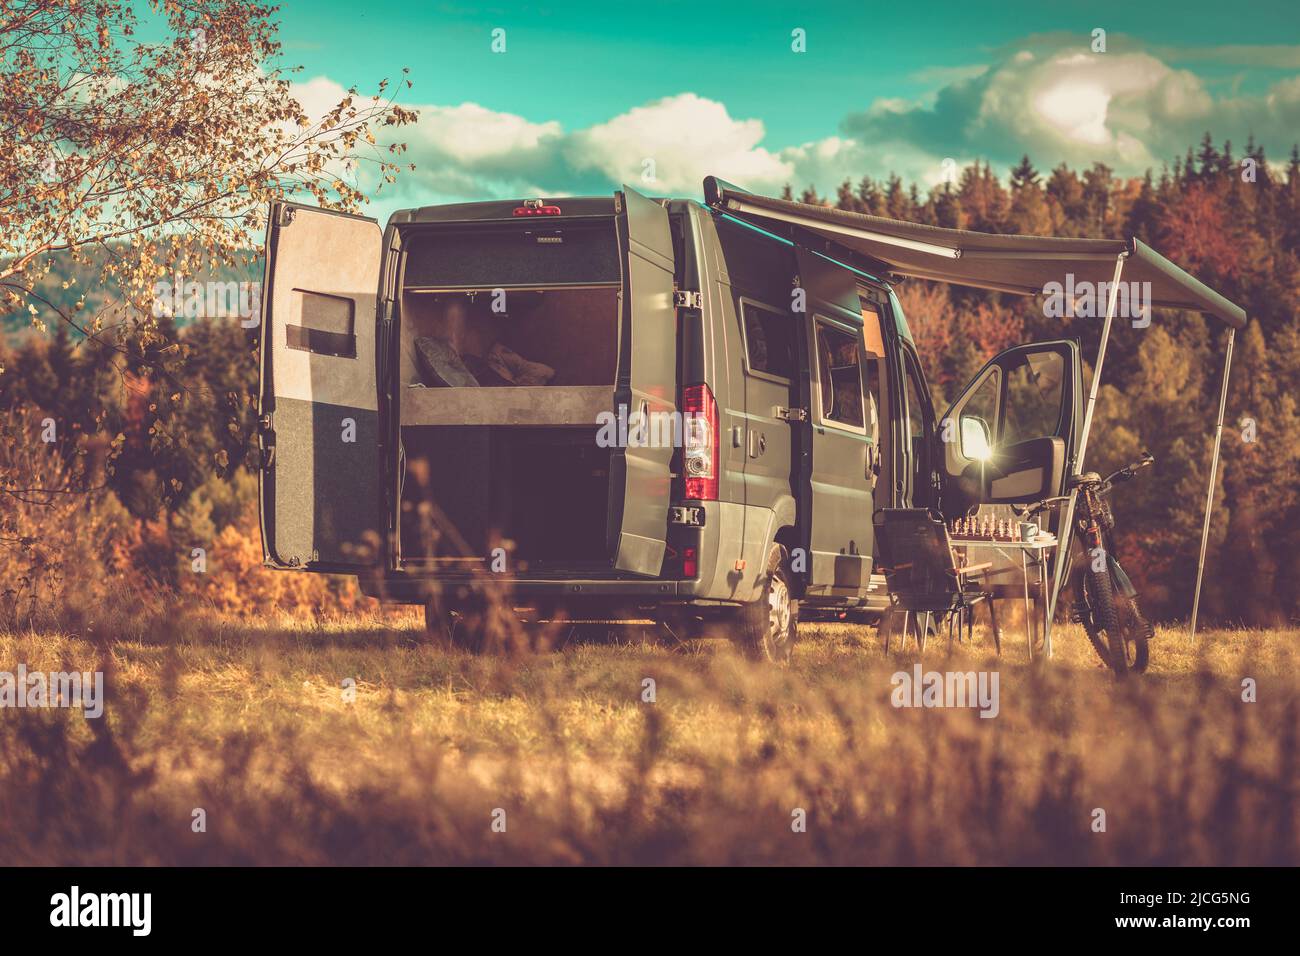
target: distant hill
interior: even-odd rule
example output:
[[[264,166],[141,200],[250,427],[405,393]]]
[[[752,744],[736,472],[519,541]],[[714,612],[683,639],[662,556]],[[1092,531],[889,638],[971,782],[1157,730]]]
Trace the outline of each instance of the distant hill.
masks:
[[[117,288],[100,281],[102,265],[110,251],[99,249],[91,251],[88,262],[74,262],[70,254],[62,253],[53,256],[51,269],[36,291],[60,308],[70,313],[78,300],[85,293],[87,303],[78,317],[88,319],[100,310],[112,307],[119,297]],[[183,282],[260,282],[262,278],[262,263],[260,257],[246,268],[229,267],[183,275]],[[33,316],[25,309],[0,313],[0,338],[11,347],[34,334],[40,334],[33,324]],[[61,320],[56,312],[39,302],[33,302],[39,312],[37,316],[52,331]],[[175,323],[179,326],[187,325],[193,319],[180,315]]]

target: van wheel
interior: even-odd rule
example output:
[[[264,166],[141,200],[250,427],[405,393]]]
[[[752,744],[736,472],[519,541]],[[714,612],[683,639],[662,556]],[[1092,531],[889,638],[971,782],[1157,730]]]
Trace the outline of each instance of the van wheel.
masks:
[[[798,601],[794,596],[788,554],[783,545],[773,544],[769,552],[766,569],[766,577],[760,598],[742,608],[739,617],[739,632],[738,641],[743,651],[752,659],[784,664],[790,660],[797,635]]]

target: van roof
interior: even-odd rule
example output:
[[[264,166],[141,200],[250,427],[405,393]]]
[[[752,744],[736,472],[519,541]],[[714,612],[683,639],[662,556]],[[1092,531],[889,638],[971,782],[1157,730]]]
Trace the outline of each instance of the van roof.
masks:
[[[389,220],[390,224],[405,224],[515,220],[514,210],[524,206],[526,199],[511,199],[424,206],[395,212]],[[578,217],[612,216],[614,212],[614,201],[612,195],[603,197],[528,197],[527,202],[534,202],[540,198],[541,204],[559,206],[563,214],[555,219],[562,220]],[[538,216],[535,221],[546,222],[548,217]]]

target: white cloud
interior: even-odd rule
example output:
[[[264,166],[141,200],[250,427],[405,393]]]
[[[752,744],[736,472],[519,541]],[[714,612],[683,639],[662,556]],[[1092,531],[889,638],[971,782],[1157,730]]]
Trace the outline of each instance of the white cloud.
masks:
[[[585,128],[565,129],[557,120],[498,111],[476,103],[408,105],[421,113],[417,123],[390,134],[409,145],[403,161],[417,165],[382,192],[370,212],[380,216],[404,206],[494,198],[608,193],[624,181],[653,194],[699,196],[703,177],[714,174],[758,191],[776,193],[788,182],[797,192],[810,185],[829,196],[845,178],[856,184],[865,174],[882,181],[892,172],[927,187],[941,182],[946,158],[963,168],[978,157],[1004,173],[1025,152],[1041,170],[1063,161],[1077,167],[1102,161],[1123,175],[1139,174],[1183,154],[1209,128],[1219,140],[1231,137],[1239,153],[1251,132],[1276,158],[1285,154],[1300,127],[1300,77],[1288,77],[1262,93],[1242,94],[1235,88],[1212,93],[1195,73],[1170,65],[1170,60],[1217,59],[1202,49],[1181,57],[1112,34],[1109,53],[1093,54],[1078,36],[1057,35],[1026,37],[993,54],[990,64],[922,70],[937,86],[917,99],[879,98],[844,119],[838,132],[801,144],[770,144],[761,118],[731,116],[726,104],[688,91],[643,104]],[[294,86],[294,91],[310,114],[319,116],[346,93],[338,83],[322,76]],[[1294,48],[1266,48],[1271,62],[1291,62]],[[642,179],[647,160],[653,160],[654,181]],[[1233,58],[1248,53],[1234,47]]]
[[[789,164],[759,145],[765,134],[763,123],[756,119],[732,119],[724,105],[688,92],[632,109],[608,121],[574,133],[566,144],[565,155],[572,168],[598,171],[614,182],[637,183],[648,161],[652,162],[655,179],[651,185],[657,191],[696,194],[706,174],[769,188],[783,184],[795,172]]]
[[[1231,138],[1239,150],[1251,133],[1277,156],[1290,146],[1300,122],[1300,80],[1294,77],[1277,83],[1263,95],[1215,96],[1195,73],[1171,65],[1126,38],[1112,38],[1109,53],[1093,53],[1078,38],[1055,35],[1025,39],[1004,50],[983,74],[955,78],[931,96],[912,104],[882,98],[843,122],[846,134],[866,144],[902,143],[934,156],[961,153],[989,158],[997,164],[1008,165],[1027,152],[1041,168],[1063,161],[1079,167],[1101,161],[1123,174],[1137,174],[1180,156],[1209,129],[1217,139]]]
[[[468,164],[500,161],[504,157],[538,153],[563,135],[560,124],[554,121],[535,123],[517,115],[493,111],[474,103],[465,103],[458,106],[442,106],[422,107],[417,131],[422,145],[458,163]]]

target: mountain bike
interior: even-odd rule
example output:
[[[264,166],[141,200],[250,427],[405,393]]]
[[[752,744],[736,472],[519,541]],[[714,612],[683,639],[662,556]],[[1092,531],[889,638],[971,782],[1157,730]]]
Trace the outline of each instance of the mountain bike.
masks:
[[[1141,612],[1134,586],[1117,559],[1113,543],[1115,522],[1109,496],[1116,486],[1134,478],[1139,470],[1154,464],[1154,456],[1144,451],[1137,460],[1103,479],[1097,472],[1088,472],[1071,478],[1067,487],[1078,492],[1074,517],[1083,547],[1084,564],[1076,581],[1074,610],[1070,618],[1082,624],[1094,649],[1103,662],[1120,678],[1129,671],[1144,673],[1149,663],[1149,641],[1154,637],[1154,629]],[[1068,501],[1068,497],[1045,499],[1026,511],[1030,517],[1048,507]]]

